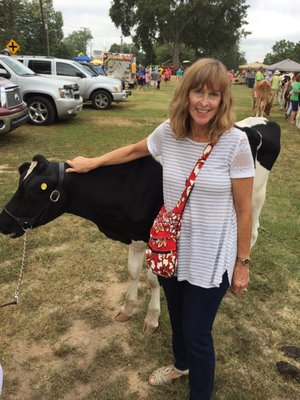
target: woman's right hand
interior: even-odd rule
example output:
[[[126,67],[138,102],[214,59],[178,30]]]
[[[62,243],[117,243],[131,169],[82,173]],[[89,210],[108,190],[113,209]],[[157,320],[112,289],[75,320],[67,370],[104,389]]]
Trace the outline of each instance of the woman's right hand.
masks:
[[[90,158],[85,157],[81,156],[78,156],[71,160],[67,160],[67,164],[70,166],[66,170],[67,173],[71,172],[84,173],[88,172],[92,169],[93,169],[92,159]]]
[[[69,165],[65,172],[70,172],[85,173],[91,170],[102,166],[111,165],[121,164],[146,156],[150,154],[147,145],[147,138],[140,140],[140,142],[122,147],[94,158],[89,158],[81,156],[78,156],[71,160],[66,160]]]

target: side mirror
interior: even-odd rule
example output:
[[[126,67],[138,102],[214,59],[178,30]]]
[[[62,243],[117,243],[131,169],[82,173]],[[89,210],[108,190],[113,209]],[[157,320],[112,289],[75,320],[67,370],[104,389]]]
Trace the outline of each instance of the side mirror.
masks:
[[[76,76],[82,78],[86,78],[85,74],[81,72],[76,72]]]
[[[5,70],[6,69],[0,68],[0,76],[7,79],[10,79],[11,77],[10,73]]]

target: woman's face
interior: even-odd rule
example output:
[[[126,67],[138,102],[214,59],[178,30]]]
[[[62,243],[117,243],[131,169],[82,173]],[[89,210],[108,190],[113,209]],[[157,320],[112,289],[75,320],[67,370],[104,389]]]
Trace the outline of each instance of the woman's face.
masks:
[[[222,98],[221,91],[214,90],[210,89],[206,86],[196,88],[189,91],[189,113],[192,120],[192,127],[198,129],[204,128],[215,116],[218,111]]]

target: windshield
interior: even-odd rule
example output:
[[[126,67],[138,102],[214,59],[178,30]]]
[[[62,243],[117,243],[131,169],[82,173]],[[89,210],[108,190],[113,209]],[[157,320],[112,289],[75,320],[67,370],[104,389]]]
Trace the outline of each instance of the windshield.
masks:
[[[22,76],[29,76],[36,75],[33,71],[21,63],[21,62],[10,57],[6,57],[5,59],[6,60],[2,59],[17,75]]]
[[[80,64],[83,68],[89,72],[92,76],[97,76],[99,75],[97,71],[93,68],[94,67],[88,64]]]
[[[102,75],[106,76],[106,74],[102,67],[100,66],[96,66],[94,67],[100,75]]]
[[[76,65],[76,68],[81,70],[85,75],[93,76],[92,72],[91,71],[86,69],[79,63],[75,61],[71,61],[71,62],[75,67]]]

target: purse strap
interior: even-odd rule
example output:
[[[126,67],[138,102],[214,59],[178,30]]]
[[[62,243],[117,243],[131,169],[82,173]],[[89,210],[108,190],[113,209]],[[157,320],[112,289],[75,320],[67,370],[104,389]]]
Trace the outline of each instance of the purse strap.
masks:
[[[189,196],[191,192],[195,182],[197,176],[202,167],[209,156],[215,144],[209,143],[205,148],[200,156],[193,169],[186,181],[186,185],[178,202],[176,206],[174,207],[173,212],[177,213],[182,214]]]

